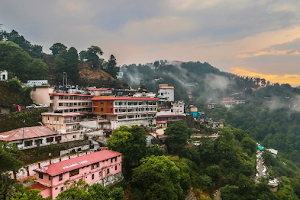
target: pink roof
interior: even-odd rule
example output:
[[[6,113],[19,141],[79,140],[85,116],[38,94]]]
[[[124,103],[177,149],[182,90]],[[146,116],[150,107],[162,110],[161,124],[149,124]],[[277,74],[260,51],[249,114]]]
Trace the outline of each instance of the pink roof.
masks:
[[[133,97],[95,97],[90,100],[153,100],[157,101],[160,99],[158,98],[149,98]]]
[[[96,152],[93,153],[63,161],[56,163],[40,168],[35,169],[34,171],[40,172],[48,174],[52,176],[57,176],[57,175],[71,171],[75,169],[81,168],[95,163],[122,155],[121,153],[109,150],[104,150]]]
[[[110,90],[110,88],[88,88],[88,90],[93,91],[103,91]]]
[[[156,121],[156,124],[163,124],[167,123],[167,121]]]
[[[33,127],[27,127],[16,129],[9,131],[1,133],[0,134],[0,140],[5,141],[14,141],[18,140],[34,138],[46,136],[55,135],[57,134],[52,130],[49,128],[45,126],[35,126]]]
[[[79,96],[92,97],[92,95],[83,94],[79,94],[67,93],[49,93],[49,95],[58,96]]]

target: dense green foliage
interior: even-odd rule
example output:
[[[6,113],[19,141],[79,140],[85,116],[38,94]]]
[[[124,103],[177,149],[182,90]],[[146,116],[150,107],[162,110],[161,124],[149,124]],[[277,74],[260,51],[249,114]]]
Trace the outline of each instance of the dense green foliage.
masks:
[[[292,160],[300,166],[300,136],[299,134],[300,130],[299,123],[300,117],[298,101],[300,90],[292,87],[286,84],[278,85],[280,84],[274,84],[245,96],[248,101],[245,105],[236,105],[229,109],[223,107],[219,107],[213,110],[208,110],[203,107],[201,109],[205,110],[207,116],[217,119],[225,119],[227,123],[235,127],[243,129],[248,133],[250,137],[262,143],[267,148],[273,148],[279,150],[279,153],[285,157]]]
[[[41,124],[37,123],[41,121],[41,114],[42,112],[46,112],[49,110],[46,108],[41,108],[39,109],[31,110],[18,113],[14,113],[10,115],[3,117],[0,118],[0,132],[3,132],[19,128],[28,126],[37,126]]]
[[[114,188],[113,190],[109,190],[109,189],[100,184],[94,184],[90,186],[87,184],[81,179],[78,182],[68,181],[64,184],[66,185],[68,189],[62,192],[57,196],[56,200],[69,200],[67,199],[77,200],[122,200],[123,196],[124,196],[124,192],[122,188]]]
[[[0,97],[1,95],[0,101],[0,105],[11,106],[14,104],[16,104],[24,106],[28,105],[32,103],[32,101],[30,97],[30,93],[32,89],[33,88],[28,87],[22,88],[21,83],[18,79],[14,78],[13,78],[7,82],[0,81]]]
[[[1,41],[5,40],[6,41],[10,41],[20,46],[24,51],[28,53],[31,57],[36,58],[42,59],[43,57],[42,46],[38,45],[34,45],[32,44],[16,31],[14,30],[13,30],[10,32],[3,31],[1,35],[0,40]]]
[[[48,67],[42,60],[33,58],[23,49],[19,46],[11,41],[7,41],[3,42],[0,41],[0,70],[7,70],[9,74],[10,77],[16,76],[22,81],[24,81],[32,79],[36,80],[39,79],[44,79],[48,72]]]
[[[66,72],[68,77],[68,81],[74,84],[76,84],[79,78],[79,70],[78,65],[79,63],[77,51],[74,47],[72,47],[68,49],[70,50],[63,50],[58,52],[60,53],[56,56],[54,61],[56,69],[58,79],[62,81],[63,73]]]
[[[169,152],[176,153],[178,153],[184,149],[187,144],[187,140],[190,136],[191,134],[191,130],[182,122],[178,122],[171,125],[166,129],[164,134],[167,136],[167,140],[166,140]]]

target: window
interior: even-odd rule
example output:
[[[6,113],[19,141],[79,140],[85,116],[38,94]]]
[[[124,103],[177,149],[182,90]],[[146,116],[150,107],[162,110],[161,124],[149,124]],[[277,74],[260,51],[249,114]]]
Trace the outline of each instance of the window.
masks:
[[[53,137],[51,138],[47,138],[46,141],[48,143],[53,142]]]
[[[91,170],[95,169],[94,168],[94,165],[91,165]]]
[[[99,171],[99,177],[103,176],[102,175],[101,171],[100,173]]]
[[[43,173],[39,173],[39,178],[42,179],[43,179]]]
[[[70,177],[74,176],[79,174],[79,169],[75,169],[71,171],[70,172]]]
[[[105,104],[103,103],[105,102],[101,101],[101,105]]]
[[[58,187],[56,187],[55,190],[58,190]]]
[[[117,162],[117,157],[115,157],[115,162]]]
[[[103,112],[103,108],[101,108],[101,112]]]
[[[111,164],[113,162],[113,158],[111,158]]]
[[[109,174],[110,173],[108,168],[107,170],[107,174]]]
[[[99,167],[99,163],[96,163],[96,167],[98,168]]]
[[[94,174],[93,173],[91,177],[93,181],[94,178]]]
[[[63,178],[63,174],[60,174],[59,176],[59,180],[60,182]]]
[[[49,174],[48,179],[51,180],[51,176]]]
[[[64,187],[61,187],[61,193],[64,189]]]
[[[76,135],[73,135],[73,138],[76,138]]]

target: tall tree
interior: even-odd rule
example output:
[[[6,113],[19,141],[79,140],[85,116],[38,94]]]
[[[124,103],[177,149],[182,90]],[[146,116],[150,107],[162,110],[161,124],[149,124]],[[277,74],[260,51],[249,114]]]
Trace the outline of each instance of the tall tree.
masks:
[[[100,47],[92,45],[92,46],[87,49],[86,54],[87,52],[86,57],[88,61],[89,62],[91,63],[93,68],[100,67],[101,67],[102,63],[102,60],[98,57],[104,54],[103,53],[103,52]]]
[[[147,200],[154,199],[160,200],[169,199],[183,199],[183,192],[182,188],[180,184],[180,170],[170,158],[165,156],[151,156],[141,160],[142,164],[138,167],[134,169],[131,181],[130,181],[133,191],[132,193],[135,199],[143,199]]]
[[[182,122],[176,122],[168,127],[165,131],[165,135],[167,135],[167,141],[166,139],[168,149],[170,152],[177,153],[184,149],[184,148],[187,144],[187,139],[190,137],[191,133],[191,129],[190,129]]]
[[[56,43],[54,44],[49,48],[52,52],[53,56],[55,56],[62,52],[63,51],[67,49],[67,48],[64,44],[60,43]]]
[[[116,65],[117,65],[116,60],[114,56],[115,55],[111,55],[108,61],[107,65],[107,69],[105,71],[111,75],[112,77],[116,78],[117,74],[119,70]]]

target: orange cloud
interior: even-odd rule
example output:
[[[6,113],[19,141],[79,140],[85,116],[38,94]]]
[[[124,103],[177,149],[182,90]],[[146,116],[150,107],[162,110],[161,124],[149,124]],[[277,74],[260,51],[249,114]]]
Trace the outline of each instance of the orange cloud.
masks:
[[[300,85],[300,75],[296,74],[282,74],[284,75],[278,74],[264,74],[251,71],[250,71],[246,69],[237,67],[233,67],[230,72],[237,75],[242,76],[256,77],[260,78],[264,78],[272,83],[278,83],[282,84],[287,83],[293,86],[297,86]]]

